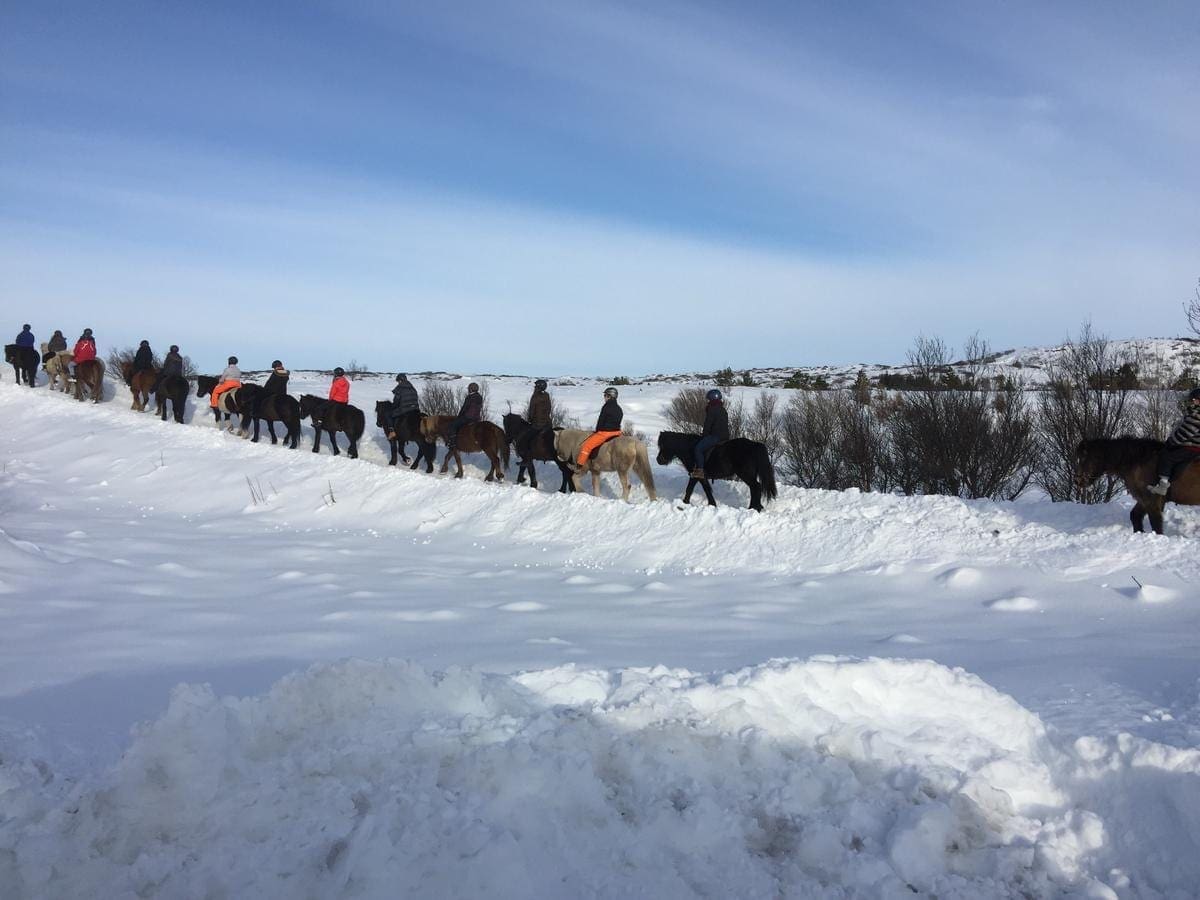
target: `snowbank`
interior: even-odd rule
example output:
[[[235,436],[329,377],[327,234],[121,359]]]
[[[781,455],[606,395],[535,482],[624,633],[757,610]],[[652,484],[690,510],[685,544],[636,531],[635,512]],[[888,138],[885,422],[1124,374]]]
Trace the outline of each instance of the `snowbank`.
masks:
[[[65,785],[43,764],[5,762],[0,770],[0,892],[6,897],[90,896],[371,897],[418,896],[560,897],[807,896],[904,897],[914,889],[944,897],[1147,896],[1200,884],[1200,754],[1124,738],[1056,748],[1038,718],[970,674],[924,661],[813,659],[707,676],[660,668],[599,671],[562,667],[505,678],[460,668],[437,674],[400,661],[327,663],[283,679],[262,697],[220,699],[204,686],[180,686],[162,718],[140,729],[124,758],[107,775]]]

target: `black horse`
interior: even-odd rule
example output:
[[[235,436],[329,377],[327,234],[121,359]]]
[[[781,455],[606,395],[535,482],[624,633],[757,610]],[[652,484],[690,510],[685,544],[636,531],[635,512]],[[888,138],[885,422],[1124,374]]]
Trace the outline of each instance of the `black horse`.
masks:
[[[162,421],[167,421],[167,401],[170,400],[174,419],[176,423],[183,423],[187,395],[189,391],[189,384],[186,378],[176,375],[172,375],[161,379],[155,390],[155,395],[158,413]]]
[[[397,465],[398,456],[406,464],[411,463],[410,468],[415,470],[424,458],[427,473],[432,473],[436,452],[436,445],[424,441],[420,431],[420,422],[423,415],[420,411],[410,411],[394,424],[394,438],[388,438],[390,453],[389,465]],[[391,416],[395,405],[393,401],[376,401],[376,425],[386,433],[393,428]],[[405,452],[405,446],[410,441],[416,443],[418,450],[416,459],[411,461]]]
[[[19,385],[23,382],[30,387],[35,387],[37,369],[40,362],[40,356],[37,350],[31,347],[23,347],[16,344],[5,345],[5,361],[13,365],[15,381]]]
[[[278,440],[273,427],[275,422],[282,422],[287,430],[284,437],[285,443],[290,442],[290,449],[296,449],[301,432],[301,415],[299,401],[285,393],[269,393],[258,391],[248,407],[243,406],[242,431],[246,430],[250,421],[253,417],[254,431],[251,442],[259,442],[261,422],[266,420],[272,444],[277,444]]]
[[[709,452],[704,467],[706,478],[702,480],[690,477],[683,499],[683,503],[689,503],[695,486],[698,482],[705,492],[709,505],[717,505],[708,480],[740,478],[750,489],[750,508],[761,512],[763,498],[769,501],[777,497],[775,474],[766,448],[762,443],[743,438],[736,438],[716,445]],[[702,437],[698,435],[664,431],[659,434],[657,463],[662,466],[668,465],[673,459],[678,459],[690,473],[694,463],[694,448]]]
[[[319,453],[322,430],[327,432],[335,455],[341,455],[336,438],[336,432],[340,431],[346,434],[349,440],[348,456],[353,459],[358,458],[357,443],[365,431],[365,418],[362,410],[352,405],[338,403],[309,394],[305,394],[299,399],[300,418],[311,418],[314,427],[315,437],[312,452]]]
[[[519,415],[514,413],[504,414],[502,421],[506,438],[513,447],[518,457],[518,484],[524,484],[526,471],[529,475],[530,485],[536,489],[538,485],[534,461],[548,461],[556,463],[562,476],[562,483],[559,489],[559,493],[573,493],[575,489],[571,471],[556,455],[553,428],[536,428]]]

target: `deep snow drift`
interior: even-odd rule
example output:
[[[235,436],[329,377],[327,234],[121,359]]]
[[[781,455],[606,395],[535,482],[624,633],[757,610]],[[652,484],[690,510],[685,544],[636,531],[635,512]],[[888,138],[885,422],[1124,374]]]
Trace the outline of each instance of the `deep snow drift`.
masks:
[[[784,490],[767,512],[635,501],[558,496],[548,468],[541,489],[480,483],[478,466],[461,482],[386,468],[373,433],[358,462],[242,442],[199,418],[184,427],[129,413],[125,399],[99,407],[0,385],[0,627],[0,896],[837,896],[1055,896],[1193,896],[1200,874],[1200,715],[1194,510],[1171,510],[1166,537],[1129,534],[1123,509]],[[652,436],[673,386],[641,386],[623,394],[628,415]],[[590,383],[555,390],[581,417],[594,414],[599,388]],[[492,406],[528,396],[528,381],[492,380]],[[660,497],[679,497],[683,472],[655,468]],[[389,383],[356,382],[354,400],[367,408]]]

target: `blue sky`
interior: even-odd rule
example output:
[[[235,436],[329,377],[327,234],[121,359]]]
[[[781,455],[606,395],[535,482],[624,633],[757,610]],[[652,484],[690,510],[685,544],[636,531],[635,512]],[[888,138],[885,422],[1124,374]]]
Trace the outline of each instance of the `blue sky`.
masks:
[[[345,2],[64,3],[9,0],[0,7],[0,295],[13,333],[28,318],[40,336],[92,326],[103,344],[176,343],[210,369],[234,352],[248,365],[332,366],[355,359],[374,368],[604,374],[839,362],[899,362],[917,333],[938,334],[955,347],[977,330],[997,348],[1058,341],[1086,319],[1113,337],[1178,334],[1200,270],[1200,52],[1200,7],[1193,3],[745,3],[424,3]]]

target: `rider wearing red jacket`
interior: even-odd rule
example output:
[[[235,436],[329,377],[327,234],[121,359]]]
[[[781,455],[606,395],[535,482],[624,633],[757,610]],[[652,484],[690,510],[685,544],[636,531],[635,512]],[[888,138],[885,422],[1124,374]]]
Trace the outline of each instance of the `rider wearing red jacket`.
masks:
[[[341,367],[336,367],[333,373],[335,377],[331,385],[328,397],[329,400],[337,403],[348,404],[350,389],[350,385],[349,381],[345,376],[345,370]]]
[[[77,364],[84,361],[93,360],[97,358],[97,353],[95,341],[90,328],[85,328],[82,334],[75,345],[73,352],[73,362]]]

